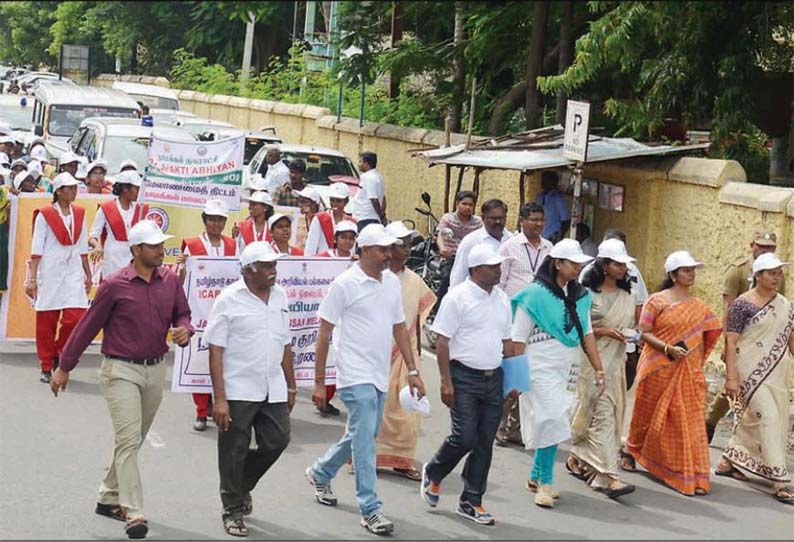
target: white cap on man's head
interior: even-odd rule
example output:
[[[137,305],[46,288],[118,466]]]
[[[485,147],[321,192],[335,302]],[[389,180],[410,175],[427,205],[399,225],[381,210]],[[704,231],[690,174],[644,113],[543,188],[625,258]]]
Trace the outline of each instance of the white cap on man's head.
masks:
[[[87,166],[86,173],[89,175],[94,168],[99,168],[103,170],[106,174],[108,170],[107,162],[103,159],[99,158],[92,162]]]
[[[704,264],[695,260],[693,256],[687,251],[676,251],[670,254],[666,259],[664,265],[664,269],[667,274],[683,267],[688,267],[699,268],[704,266]]]
[[[272,230],[275,223],[282,219],[287,219],[291,225],[292,221],[292,216],[287,214],[276,213],[268,219],[268,228]]]
[[[21,166],[25,168],[27,168],[27,163],[24,159],[18,158],[17,157],[10,165],[10,169],[13,169],[14,167]]]
[[[46,161],[49,159],[47,151],[45,147],[40,145],[36,145],[30,152],[30,160]]]
[[[310,186],[306,186],[303,190],[295,191],[294,192],[297,196],[308,199],[319,205],[321,204],[321,197],[319,193],[315,188]]]
[[[487,266],[498,265],[510,258],[499,255],[496,249],[489,244],[481,243],[474,246],[469,253],[467,262],[469,269],[485,265]]]
[[[550,257],[557,259],[562,259],[572,261],[579,264],[584,264],[594,259],[583,252],[580,243],[573,239],[566,238],[555,244],[550,253]]]
[[[28,170],[33,178],[37,180],[41,177],[42,171],[42,166],[40,162],[36,161],[31,161],[28,166]]]
[[[344,232],[353,232],[357,234],[358,232],[356,224],[348,220],[343,220],[336,224],[334,233],[336,234]]]
[[[58,161],[59,165],[63,165],[71,163],[80,163],[80,157],[74,153],[70,151],[65,151],[60,157]]]
[[[402,242],[398,238],[394,237],[388,233],[383,225],[374,223],[366,226],[359,234],[357,238],[357,243],[359,247],[376,246],[380,246],[384,247],[394,245]]]
[[[247,245],[242,252],[240,258],[240,263],[243,268],[255,262],[272,262],[284,256],[284,254],[276,253],[268,242],[262,241],[254,242]]]
[[[620,263],[627,264],[636,262],[636,259],[628,255],[625,245],[620,239],[615,238],[611,238],[600,243],[598,247],[598,252],[597,257],[609,259]]]
[[[5,134],[1,134],[3,135],[0,135],[0,144],[10,143],[14,143],[14,138],[9,135]]]
[[[77,186],[81,184],[79,180],[78,180],[68,172],[62,172],[57,175],[53,180],[53,191],[57,191],[59,189],[63,187],[72,186]]]
[[[214,216],[220,216],[228,218],[229,212],[228,206],[224,200],[218,199],[207,199],[203,211],[205,215]]]
[[[754,275],[762,271],[780,268],[781,267],[791,265],[791,262],[782,262],[775,253],[764,253],[754,260],[752,270]]]
[[[121,163],[119,167],[120,172],[125,170],[125,168],[132,168],[136,171],[140,170],[139,169],[135,161],[130,159],[126,159],[121,162]]]
[[[23,181],[29,177],[33,178],[32,177],[31,172],[25,169],[18,172],[13,178],[13,187],[18,191]]]
[[[329,198],[340,199],[348,199],[350,195],[350,190],[347,184],[341,182],[337,182],[330,185]]]
[[[255,190],[249,198],[249,202],[261,203],[274,208],[274,203],[272,197],[268,191],[262,190]]]
[[[415,233],[415,230],[408,229],[402,221],[393,221],[386,226],[385,229],[388,234],[399,239],[406,237],[411,236]]]
[[[155,245],[161,244],[174,236],[164,234],[158,225],[154,221],[146,219],[140,221],[131,228],[128,236],[130,246],[142,244]]]
[[[118,174],[114,177],[115,183],[125,184],[129,184],[134,186],[141,187],[142,185],[142,178],[137,171],[133,170],[126,170]]]

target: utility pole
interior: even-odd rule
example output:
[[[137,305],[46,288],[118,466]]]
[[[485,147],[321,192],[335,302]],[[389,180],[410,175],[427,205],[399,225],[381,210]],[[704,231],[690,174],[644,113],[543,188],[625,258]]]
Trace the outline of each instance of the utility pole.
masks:
[[[242,70],[240,78],[241,91],[245,91],[246,84],[249,77],[251,62],[254,33],[255,21],[254,12],[249,12],[249,20],[246,24],[246,33],[244,46]]]
[[[390,48],[395,48],[402,39],[403,35],[403,7],[401,2],[395,1],[392,4],[391,33]],[[389,77],[389,99],[396,99],[399,95],[400,82],[392,70]]]

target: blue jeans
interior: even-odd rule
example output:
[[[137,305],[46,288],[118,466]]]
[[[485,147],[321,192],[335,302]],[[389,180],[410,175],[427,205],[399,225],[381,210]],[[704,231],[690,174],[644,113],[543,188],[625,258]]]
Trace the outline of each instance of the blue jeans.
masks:
[[[317,484],[326,485],[334,478],[340,468],[352,458],[355,472],[356,496],[362,515],[366,517],[380,510],[383,502],[378,498],[376,491],[376,438],[380,428],[386,393],[379,391],[373,384],[360,384],[338,389],[338,394],[348,410],[348,419],[346,431],[342,438],[327,451],[324,456],[316,460],[312,467]]]

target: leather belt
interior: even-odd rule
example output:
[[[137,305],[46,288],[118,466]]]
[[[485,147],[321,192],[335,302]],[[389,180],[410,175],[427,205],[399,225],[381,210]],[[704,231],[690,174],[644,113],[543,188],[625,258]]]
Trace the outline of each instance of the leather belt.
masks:
[[[451,360],[452,364],[458,368],[483,376],[488,377],[493,376],[500,368],[484,370],[480,369],[476,369],[468,366],[457,360]]]
[[[159,364],[163,361],[164,357],[152,357],[148,358],[136,359],[125,358],[114,356],[108,356],[107,355],[108,359],[116,360],[138,365],[150,366]]]

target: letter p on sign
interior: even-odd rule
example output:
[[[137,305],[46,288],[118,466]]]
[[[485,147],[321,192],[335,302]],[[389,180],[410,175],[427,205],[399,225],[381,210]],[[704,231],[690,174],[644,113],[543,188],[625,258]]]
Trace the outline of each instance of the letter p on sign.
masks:
[[[587,153],[589,134],[589,121],[590,103],[568,100],[567,106],[563,150],[563,156],[578,162],[585,162],[587,157]]]

